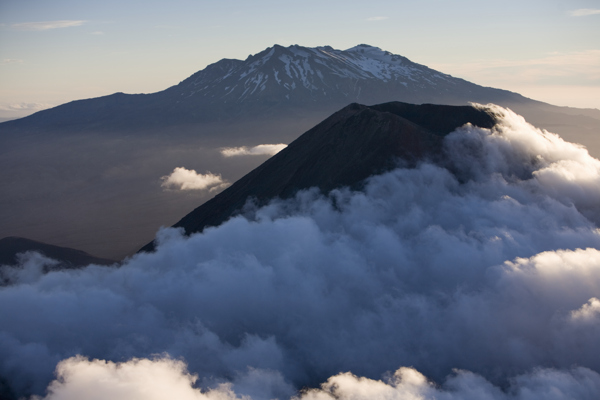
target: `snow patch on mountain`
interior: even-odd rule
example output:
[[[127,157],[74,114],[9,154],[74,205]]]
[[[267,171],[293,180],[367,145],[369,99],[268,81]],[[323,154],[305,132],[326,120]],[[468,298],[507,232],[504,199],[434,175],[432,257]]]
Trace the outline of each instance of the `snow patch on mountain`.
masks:
[[[409,90],[421,90],[428,87],[434,90],[443,90],[435,87],[440,85],[451,86],[456,85],[459,80],[412,62],[406,58],[372,46],[362,44],[346,50],[337,50],[327,46],[311,48],[294,45],[287,48],[277,45],[249,57],[245,61],[235,60],[222,60],[195,74],[176,87],[187,97],[199,95],[219,101],[232,102],[240,102],[265,100],[275,102],[284,97],[289,100],[323,99],[328,100],[335,96],[358,100],[365,90],[366,85],[376,84],[389,86],[394,89]]]

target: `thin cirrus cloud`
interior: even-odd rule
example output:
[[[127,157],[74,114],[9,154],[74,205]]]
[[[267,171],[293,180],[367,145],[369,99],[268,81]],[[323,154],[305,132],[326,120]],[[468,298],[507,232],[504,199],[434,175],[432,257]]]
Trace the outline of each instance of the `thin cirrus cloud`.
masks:
[[[253,147],[249,147],[245,146],[239,147],[222,148],[220,151],[224,157],[247,156],[272,155],[276,154],[288,146],[284,144],[262,144]]]
[[[388,17],[382,16],[373,16],[375,17],[371,17],[367,18],[367,21],[380,21],[388,19]]]
[[[16,23],[11,25],[13,29],[29,31],[41,31],[54,29],[74,27],[83,25],[87,21],[81,20],[59,20],[55,21],[32,22]]]
[[[52,104],[44,103],[32,103],[23,102],[19,103],[5,104],[0,104],[0,111],[37,111],[49,108],[53,106]]]
[[[588,16],[598,14],[600,14],[600,9],[576,9],[578,10],[573,10],[569,12],[570,15],[576,17]]]
[[[5,58],[0,61],[0,65],[16,64],[21,63],[24,61],[20,59],[15,59]]]
[[[574,82],[579,84],[594,85],[600,75],[600,50],[591,49],[577,52],[562,52],[550,53],[542,57],[520,60],[493,59],[459,64],[436,64],[434,68],[447,71],[451,74],[469,76],[472,80],[484,82],[493,82],[498,85],[508,82],[531,83],[552,79],[555,83]]]
[[[162,182],[161,186],[168,189],[189,190],[206,190],[213,191],[224,187],[230,184],[220,176],[207,171],[207,174],[200,174],[193,170],[189,170],[183,167],[176,167],[170,175],[164,176],[161,178],[163,182]]]

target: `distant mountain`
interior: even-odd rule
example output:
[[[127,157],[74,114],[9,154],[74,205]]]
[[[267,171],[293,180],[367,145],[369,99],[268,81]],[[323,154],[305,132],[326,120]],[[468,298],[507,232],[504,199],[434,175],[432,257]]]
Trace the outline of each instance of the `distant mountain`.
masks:
[[[110,265],[116,263],[116,261],[101,258],[93,256],[83,251],[64,247],[56,246],[20,237],[6,237],[0,240],[0,265],[16,265],[18,261],[17,255],[23,253],[31,251],[40,253],[59,262],[54,268],[77,268],[91,264],[106,265]]]
[[[251,199],[261,206],[271,199],[293,197],[299,190],[316,187],[325,193],[342,186],[359,187],[367,177],[395,168],[399,163],[413,165],[426,159],[433,160],[441,156],[443,136],[468,123],[481,127],[490,128],[495,124],[494,117],[486,112],[471,106],[416,105],[398,102],[367,106],[354,103],[337,112],[298,138],[286,148],[240,179],[231,186],[181,219],[174,227],[184,227],[186,234],[202,231],[206,226],[217,226],[242,210],[247,201]],[[151,242],[141,250],[148,251],[154,249]]]
[[[434,70],[373,46],[363,44],[343,51],[328,46],[312,48],[295,45],[286,48],[276,45],[244,60],[223,59],[194,74],[177,85],[157,93],[132,95],[120,93],[98,98],[71,102],[19,120],[6,122],[3,126],[30,128],[87,130],[142,129],[256,117],[261,118],[279,113],[300,113],[325,107],[330,112],[353,102],[371,104],[392,101],[402,101],[414,103],[463,104],[470,102],[509,104],[537,103],[518,94],[503,90],[483,87]]]
[[[7,189],[0,192],[0,236],[36,237],[41,240],[84,250],[104,257],[119,259],[133,252],[151,239],[159,227],[171,225],[195,207],[213,196],[214,192],[164,191],[159,179],[181,166],[201,172],[219,173],[232,183],[266,160],[266,156],[225,159],[219,151],[224,147],[250,146],[273,143],[288,143],[336,111],[352,103],[377,104],[391,101],[459,105],[466,105],[470,102],[495,103],[512,109],[536,126],[559,134],[568,140],[586,145],[594,156],[600,157],[600,111],[553,106],[504,90],[484,87],[445,74],[372,46],[361,45],[345,50],[337,50],[327,46],[312,48],[294,45],[286,47],[276,45],[243,60],[220,60],[168,89],[152,94],[117,94],[91,99],[74,101],[21,119],[0,123],[0,186]]]

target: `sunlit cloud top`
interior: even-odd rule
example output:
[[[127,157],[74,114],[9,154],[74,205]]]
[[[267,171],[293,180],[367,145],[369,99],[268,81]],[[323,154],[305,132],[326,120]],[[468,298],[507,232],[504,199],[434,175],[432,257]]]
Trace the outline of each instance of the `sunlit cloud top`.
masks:
[[[208,190],[213,191],[227,186],[230,184],[223,180],[221,176],[208,172],[205,174],[200,174],[193,170],[189,170],[183,167],[179,167],[174,169],[171,175],[163,176],[161,186],[167,189],[192,190]]]
[[[60,20],[56,21],[32,22],[28,22],[12,24],[12,28],[19,30],[36,31],[40,31],[53,29],[64,28],[79,26],[83,25],[87,21],[81,20]]]
[[[240,147],[225,148],[221,149],[221,154],[225,157],[243,156],[264,155],[272,155],[276,154],[288,146],[284,144],[261,144],[253,147],[248,147],[244,146]]]

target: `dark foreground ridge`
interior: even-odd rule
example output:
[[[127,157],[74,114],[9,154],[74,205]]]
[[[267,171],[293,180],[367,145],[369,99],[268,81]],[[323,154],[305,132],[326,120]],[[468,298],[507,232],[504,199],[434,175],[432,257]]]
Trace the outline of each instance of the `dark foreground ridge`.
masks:
[[[358,188],[367,177],[393,169],[400,164],[412,166],[425,159],[435,159],[440,156],[443,136],[468,123],[490,129],[495,123],[493,116],[472,106],[416,105],[398,102],[393,102],[371,106],[366,106],[354,103],[342,109],[302,135],[283,150],[237,181],[233,185],[182,218],[174,227],[183,227],[187,234],[200,232],[206,227],[219,225],[240,212],[248,200],[252,199],[260,206],[275,198],[290,198],[303,189],[317,187],[324,193],[343,186]],[[153,242],[143,247],[141,251],[153,251]]]
[[[98,258],[83,251],[70,248],[57,246],[20,237],[6,237],[0,240],[0,265],[14,265],[18,264],[17,254],[23,253],[29,251],[35,251],[59,262],[54,268],[78,268],[91,264],[108,265],[115,264],[117,261],[102,258]]]

